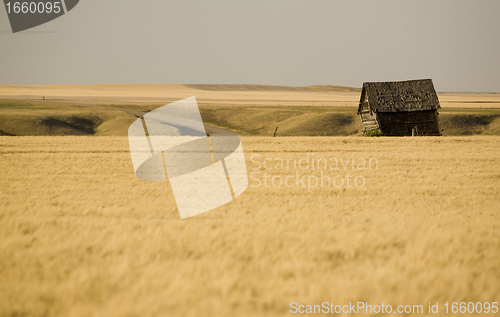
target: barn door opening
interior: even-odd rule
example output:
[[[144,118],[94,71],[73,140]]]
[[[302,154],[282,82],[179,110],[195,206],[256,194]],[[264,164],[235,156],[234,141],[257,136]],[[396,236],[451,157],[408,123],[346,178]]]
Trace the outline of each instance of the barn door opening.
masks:
[[[417,126],[415,125],[409,125],[407,126],[408,132],[408,136],[417,136],[418,134]]]

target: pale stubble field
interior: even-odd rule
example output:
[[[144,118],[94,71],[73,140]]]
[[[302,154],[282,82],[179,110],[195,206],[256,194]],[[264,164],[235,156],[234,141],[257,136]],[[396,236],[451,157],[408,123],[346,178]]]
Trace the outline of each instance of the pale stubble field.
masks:
[[[404,138],[328,137],[291,137],[283,138],[241,137],[250,178],[248,189],[233,202],[196,217],[180,220],[168,183],[145,182],[136,178],[133,171],[126,137],[0,137],[0,316],[288,316],[291,302],[305,305],[329,302],[341,305],[361,301],[371,304],[422,305],[427,309],[428,302],[500,302],[500,136]],[[279,179],[291,175],[317,176],[322,170],[265,168],[254,161],[300,160],[308,157],[350,160],[376,158],[377,168],[361,169],[349,167],[322,171],[326,174],[362,176],[365,182],[361,187],[316,186],[310,190],[294,183],[289,188],[257,185],[265,173],[278,184]]]

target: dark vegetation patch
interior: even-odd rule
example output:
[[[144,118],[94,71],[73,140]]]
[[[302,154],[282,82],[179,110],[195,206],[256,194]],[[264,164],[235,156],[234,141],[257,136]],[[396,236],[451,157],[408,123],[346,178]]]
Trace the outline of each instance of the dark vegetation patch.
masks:
[[[102,121],[97,117],[92,117],[92,118],[76,116],[72,116],[70,117],[49,117],[41,119],[41,124],[45,126],[48,130],[50,134],[63,132],[63,135],[93,135],[97,127]]]
[[[81,116],[77,115],[65,116],[45,116],[27,115],[25,116],[0,116],[0,135],[36,136],[53,136],[76,135],[94,135],[98,126],[103,122],[98,116],[92,115]]]
[[[445,135],[451,135],[455,136],[466,135],[489,134],[497,134],[495,133],[488,133],[491,129],[490,125],[496,120],[500,119],[500,115],[489,115],[467,114],[439,114],[439,121],[441,129],[443,129],[442,134]]]
[[[1,130],[0,131],[0,136],[15,136],[15,135],[5,132]]]

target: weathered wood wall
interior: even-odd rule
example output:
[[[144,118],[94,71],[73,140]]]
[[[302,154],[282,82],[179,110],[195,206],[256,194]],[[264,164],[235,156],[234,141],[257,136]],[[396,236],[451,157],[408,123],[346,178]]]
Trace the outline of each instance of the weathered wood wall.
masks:
[[[376,115],[381,130],[384,135],[403,136],[412,135],[412,129],[415,129],[416,135],[432,135],[437,136],[441,135],[440,129],[437,116],[437,110],[427,110],[425,111],[401,112],[378,112]]]
[[[358,110],[358,112],[360,115],[363,126],[363,132],[375,130],[379,129],[379,126],[375,115],[371,110],[369,106],[368,99],[368,97],[365,93],[363,97],[362,96],[362,101]]]

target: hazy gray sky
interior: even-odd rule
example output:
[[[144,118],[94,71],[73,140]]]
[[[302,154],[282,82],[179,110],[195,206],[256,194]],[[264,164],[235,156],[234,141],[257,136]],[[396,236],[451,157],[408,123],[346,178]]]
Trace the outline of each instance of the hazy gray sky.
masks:
[[[80,0],[79,5],[66,15],[36,28],[12,35],[4,6],[0,7],[0,84],[87,84],[110,83],[195,83],[305,85],[324,84],[360,87],[364,81],[387,81],[424,78],[432,78],[438,91],[477,91],[500,92],[500,1],[422,0],[418,1],[388,0],[341,1],[331,0],[249,0],[172,1],[162,0],[135,1],[125,0]]]

